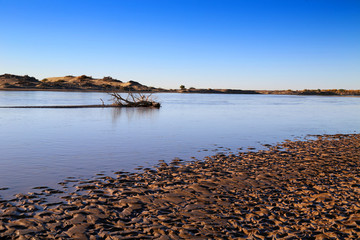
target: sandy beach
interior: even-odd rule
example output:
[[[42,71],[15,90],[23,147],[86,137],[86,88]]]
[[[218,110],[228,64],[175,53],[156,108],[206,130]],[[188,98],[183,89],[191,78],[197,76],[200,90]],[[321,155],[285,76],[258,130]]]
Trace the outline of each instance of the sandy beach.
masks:
[[[236,153],[228,155],[220,154],[208,157],[203,161],[183,162],[177,158],[170,163],[160,162],[156,169],[143,169],[135,173],[117,172],[117,177],[102,176],[86,181],[80,181],[69,178],[60,183],[63,187],[58,190],[38,186],[38,193],[20,194],[11,200],[0,200],[0,239],[7,239],[244,239],[360,239],[360,134],[347,135],[317,136],[313,140],[301,141],[287,141],[276,146],[267,146],[269,150],[249,151]],[[59,196],[60,201],[49,201],[55,196]]]

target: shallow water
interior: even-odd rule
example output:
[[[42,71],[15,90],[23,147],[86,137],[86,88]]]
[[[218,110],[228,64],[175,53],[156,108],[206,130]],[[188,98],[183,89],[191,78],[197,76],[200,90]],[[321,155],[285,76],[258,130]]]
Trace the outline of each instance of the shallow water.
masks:
[[[360,121],[360,98],[356,97],[294,96],[276,95],[234,95],[212,94],[172,94],[164,93],[155,95],[162,104],[161,109],[115,109],[111,108],[71,109],[0,109],[0,188],[9,187],[7,191],[0,191],[0,196],[5,198],[15,193],[31,191],[32,187],[44,185],[54,187],[66,177],[87,178],[99,173],[109,173],[120,170],[132,171],[137,166],[152,167],[160,160],[169,162],[176,157],[189,161],[193,157],[199,159],[217,152],[237,152],[238,148],[259,147],[263,144],[275,144],[286,139],[302,138],[309,134],[322,134],[353,133],[359,131]],[[14,92],[0,91],[0,106],[33,105],[62,105],[101,104],[100,98],[106,102],[110,97],[104,93],[52,92],[31,91],[27,92]]]

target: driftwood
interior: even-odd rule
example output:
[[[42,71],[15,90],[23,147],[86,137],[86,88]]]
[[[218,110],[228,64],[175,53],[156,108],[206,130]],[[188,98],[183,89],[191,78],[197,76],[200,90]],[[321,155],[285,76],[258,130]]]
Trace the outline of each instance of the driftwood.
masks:
[[[113,108],[118,106],[110,105],[57,105],[53,106],[49,105],[50,106],[44,105],[40,106],[0,106],[0,108],[107,108],[111,107]]]
[[[120,95],[120,93],[112,92],[114,93],[109,93],[113,98],[112,97],[113,102],[112,106],[127,107],[149,107],[160,108],[160,103],[156,102],[152,97],[152,94],[145,95],[141,93],[128,93],[127,97],[125,98]]]
[[[152,94],[145,95],[141,93],[128,93],[128,97],[124,98],[119,93],[113,92],[115,93],[109,93],[113,98],[112,97],[113,103],[111,104],[104,104],[104,100],[100,99],[102,103],[101,105],[66,105],[44,106],[0,106],[0,108],[106,108],[113,107],[111,108],[120,107],[141,107],[160,108],[160,103],[154,101],[154,100],[151,96]]]

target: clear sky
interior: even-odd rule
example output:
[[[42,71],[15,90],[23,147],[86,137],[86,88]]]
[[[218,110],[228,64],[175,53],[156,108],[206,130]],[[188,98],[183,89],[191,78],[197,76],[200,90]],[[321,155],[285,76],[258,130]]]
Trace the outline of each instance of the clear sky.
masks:
[[[360,0],[113,0],[0,0],[0,74],[7,73],[33,76],[39,78],[84,74],[96,77],[112,76],[123,81],[134,80],[149,86],[171,88],[178,88],[182,83],[187,87],[253,89],[315,89],[335,88],[360,89]]]

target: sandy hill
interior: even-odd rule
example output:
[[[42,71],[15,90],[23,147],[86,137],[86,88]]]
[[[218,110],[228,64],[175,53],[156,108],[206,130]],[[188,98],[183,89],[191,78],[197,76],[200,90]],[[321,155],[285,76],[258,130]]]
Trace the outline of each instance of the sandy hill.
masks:
[[[134,81],[130,81],[125,83],[119,80],[115,79],[111,77],[105,77],[101,79],[92,78],[91,76],[81,75],[83,76],[75,76],[55,77],[43,79],[41,83],[40,87],[45,88],[58,88],[73,89],[96,90],[123,90],[128,91],[126,90],[133,91],[150,91],[151,88]]]
[[[105,77],[101,79],[92,78],[91,76],[82,75],[80,76],[74,76],[56,77],[46,78],[40,81],[35,78],[27,76],[20,76],[8,74],[3,74],[5,75],[0,75],[0,89],[11,89],[15,88],[30,89],[46,89],[79,90],[88,90],[111,91],[156,91],[155,88],[146,86],[134,81],[123,82],[119,80],[115,79],[111,77]]]
[[[2,74],[4,75],[0,75],[0,88],[36,88],[41,82],[35,78],[27,75],[23,76],[19,76],[10,74]]]

